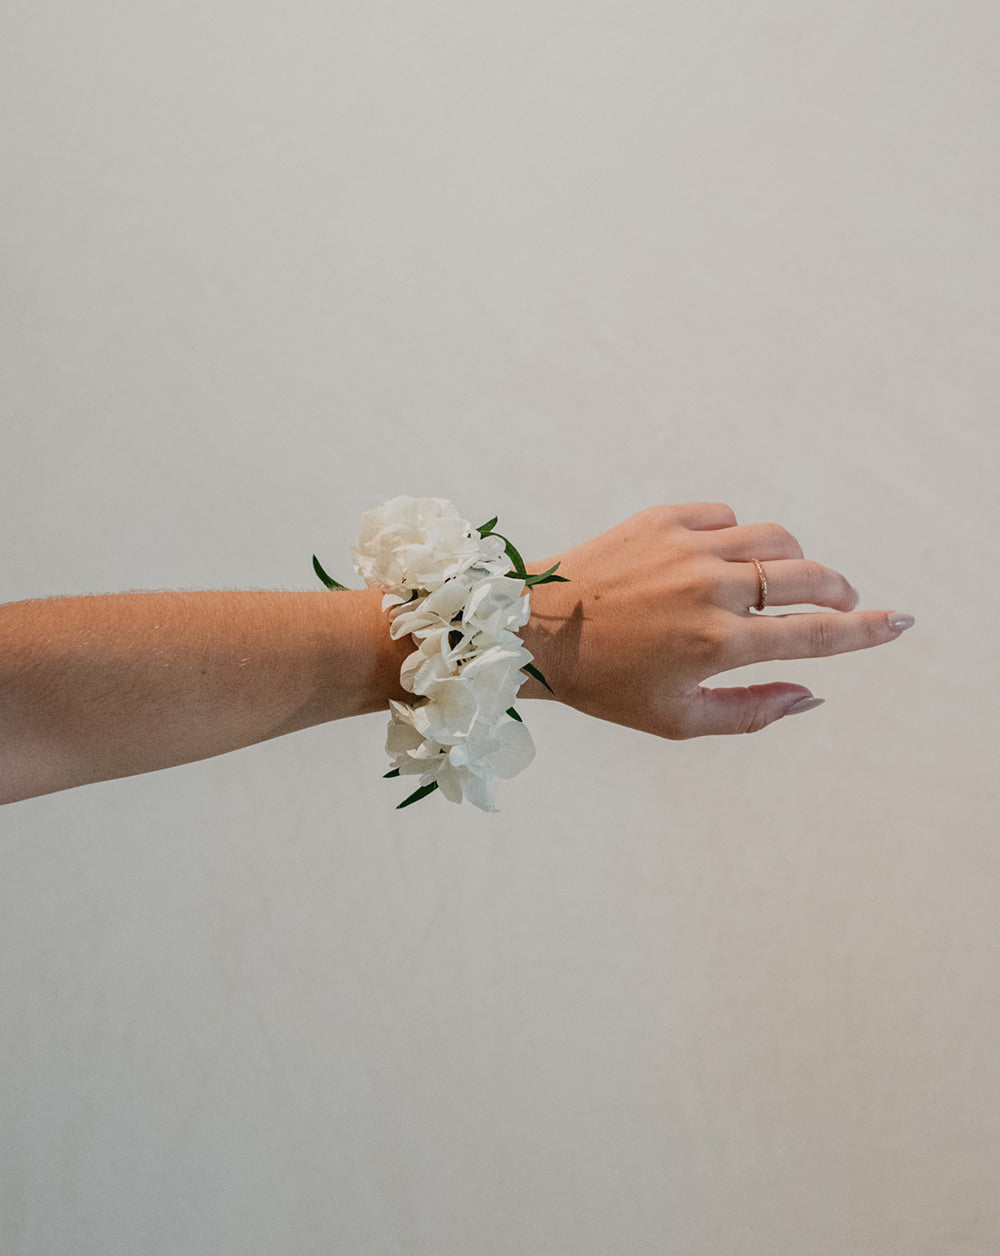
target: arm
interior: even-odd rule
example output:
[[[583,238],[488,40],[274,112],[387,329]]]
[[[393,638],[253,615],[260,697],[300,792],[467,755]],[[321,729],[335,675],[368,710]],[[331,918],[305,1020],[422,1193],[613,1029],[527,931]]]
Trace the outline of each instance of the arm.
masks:
[[[203,759],[326,721],[388,709],[388,700],[413,701],[399,685],[399,669],[413,647],[410,638],[392,641],[378,590],[334,592],[172,592],[50,599],[0,606],[0,802]],[[840,573],[805,559],[796,539],[777,524],[739,526],[727,506],[699,503],[646,509],[591,541],[527,567],[536,574],[558,562],[568,583],[541,584],[531,590],[531,619],[520,635],[560,701],[590,715],[666,738],[758,731],[813,698],[805,686],[783,681],[740,688],[708,688],[701,682],[721,672],[756,662],[826,656],[894,641],[913,619],[882,610],[856,611],[857,593]],[[770,607],[809,604],[832,609],[787,615],[749,613],[759,591],[753,557],[766,564]],[[551,698],[540,682],[528,678],[520,697]]]
[[[389,698],[413,698],[398,686],[399,670],[411,643],[391,640],[378,591],[341,592],[143,592],[36,600],[0,606],[0,801],[10,802],[87,783],[150,771],[210,757],[329,720],[387,709]]]

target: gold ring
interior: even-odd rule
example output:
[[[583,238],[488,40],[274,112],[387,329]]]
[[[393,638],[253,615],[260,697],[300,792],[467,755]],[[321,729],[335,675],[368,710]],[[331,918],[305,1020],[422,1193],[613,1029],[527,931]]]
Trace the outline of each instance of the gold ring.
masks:
[[[755,565],[759,584],[759,594],[756,606],[748,608],[759,612],[764,610],[767,602],[767,582],[762,564],[758,559],[755,558],[750,561]]]

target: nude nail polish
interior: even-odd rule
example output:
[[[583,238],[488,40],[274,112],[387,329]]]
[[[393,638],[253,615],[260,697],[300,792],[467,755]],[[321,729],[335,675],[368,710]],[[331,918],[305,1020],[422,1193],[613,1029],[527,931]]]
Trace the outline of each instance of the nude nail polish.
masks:
[[[825,703],[825,698],[810,697],[808,698],[802,698],[785,711],[784,716],[799,714],[812,710]]]
[[[910,614],[898,612],[890,612],[888,618],[889,625],[892,630],[896,632],[900,632],[904,631],[913,625],[915,621],[914,617]]]

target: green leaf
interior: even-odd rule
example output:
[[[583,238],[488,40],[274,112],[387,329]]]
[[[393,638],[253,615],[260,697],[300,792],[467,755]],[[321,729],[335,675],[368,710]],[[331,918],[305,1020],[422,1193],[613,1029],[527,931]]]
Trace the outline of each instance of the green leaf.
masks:
[[[523,670],[539,681],[554,695],[554,691],[545,679],[541,672],[532,664],[529,663],[524,666]]]
[[[507,538],[502,538],[505,542],[505,549],[515,566],[515,573],[519,576],[527,576],[524,561],[519,552]]]
[[[396,769],[391,770],[383,775],[383,779],[398,777],[400,775],[400,771],[397,767]]]
[[[437,781],[432,781],[431,783],[418,789],[398,805],[396,809],[401,809],[425,797],[438,788]]]
[[[347,591],[347,587],[339,583],[327,574],[314,554],[312,560],[314,570],[321,581],[327,588],[335,590]]]
[[[534,575],[527,576],[524,583],[529,586],[556,581],[569,582],[568,578],[560,576],[553,575],[561,564],[558,562],[545,572]]]
[[[493,528],[499,520],[497,515],[486,523],[480,526],[477,530],[481,537],[491,534]]]
[[[492,534],[504,541],[506,552],[514,564],[515,574],[519,577],[526,577],[526,573],[524,561],[517,549],[510,540],[501,534],[497,533]]]
[[[518,722],[523,723],[522,717],[518,714],[513,706],[507,709],[506,713],[512,718]]]

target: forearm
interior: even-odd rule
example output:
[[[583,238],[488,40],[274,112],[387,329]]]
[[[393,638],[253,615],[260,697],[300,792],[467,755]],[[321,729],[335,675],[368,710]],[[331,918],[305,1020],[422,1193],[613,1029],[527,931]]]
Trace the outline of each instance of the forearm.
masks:
[[[222,592],[146,592],[39,600],[0,606],[0,801],[8,802],[100,780],[111,779],[203,759],[327,721],[387,709],[389,698],[413,698],[399,687],[399,669],[413,643],[392,641],[378,590],[335,592],[226,591]]]

